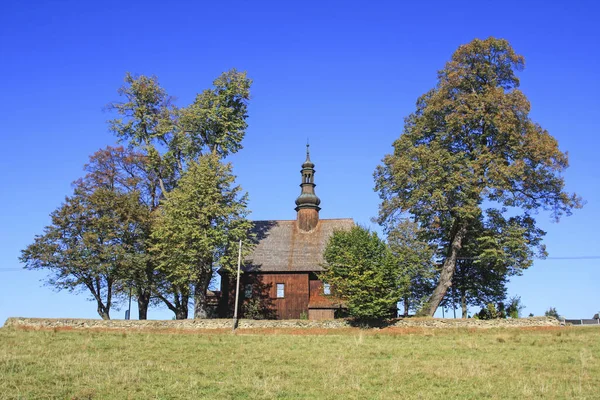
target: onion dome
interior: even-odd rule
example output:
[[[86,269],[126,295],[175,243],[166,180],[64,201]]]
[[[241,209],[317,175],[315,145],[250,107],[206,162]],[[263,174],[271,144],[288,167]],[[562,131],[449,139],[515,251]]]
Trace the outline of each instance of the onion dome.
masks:
[[[302,165],[301,176],[302,174],[301,192],[300,196],[296,199],[295,203],[297,207],[295,208],[297,212],[301,209],[306,209],[310,208],[319,211],[320,200],[314,190],[315,186],[314,179],[315,170],[314,169],[314,165],[310,159],[309,146],[307,143],[307,151],[306,160]]]

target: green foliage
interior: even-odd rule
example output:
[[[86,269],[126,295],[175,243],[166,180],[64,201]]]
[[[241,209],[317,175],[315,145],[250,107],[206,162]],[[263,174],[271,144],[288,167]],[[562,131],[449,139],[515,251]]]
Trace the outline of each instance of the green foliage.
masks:
[[[498,303],[504,301],[506,296],[506,284],[511,276],[520,275],[522,271],[531,265],[535,256],[542,257],[546,256],[545,247],[540,243],[545,232],[534,227],[534,221],[530,218],[513,217],[505,218],[495,210],[486,210],[485,217],[481,215],[478,220],[473,222],[472,228],[464,237],[457,261],[451,289],[446,297],[445,302],[460,303],[465,318],[468,306],[483,306],[490,302]]]
[[[109,182],[100,181],[89,175],[75,183],[74,193],[56,210],[51,215],[52,223],[44,229],[44,233],[35,237],[34,243],[23,250],[20,259],[27,269],[47,269],[51,273],[45,282],[56,289],[73,291],[88,290],[92,297],[97,303],[99,316],[108,320],[114,299],[127,275],[129,268],[140,262],[140,253],[136,250],[142,245],[145,215],[145,208],[140,207],[138,192],[124,192]]]
[[[173,287],[194,287],[197,302],[204,300],[214,269],[221,268],[234,271],[237,259],[239,239],[244,242],[244,247],[247,252],[251,243],[248,234],[251,224],[246,218],[247,195],[241,193],[241,188],[235,185],[235,177],[231,172],[231,164],[222,164],[216,156],[208,155],[199,157],[198,162],[190,163],[187,171],[182,177],[177,188],[173,190],[163,202],[152,233],[153,244],[152,251],[157,261],[158,269],[162,272]],[[202,313],[207,310],[196,310]],[[196,304],[196,307],[205,305]]]
[[[477,315],[477,319],[486,320],[492,319],[501,318],[501,312],[499,312],[494,303],[488,303],[485,307],[481,309],[479,313],[475,315]]]
[[[525,307],[521,302],[520,296],[512,296],[506,305],[504,302],[499,302],[495,304],[491,302],[485,305],[476,316],[479,319],[488,320],[486,319],[507,318],[507,317],[514,318],[520,318],[521,312]]]
[[[183,148],[188,158],[194,159],[203,154],[209,153],[225,157],[231,153],[235,153],[242,148],[241,143],[245,135],[247,112],[247,103],[250,97],[250,88],[252,81],[248,79],[245,72],[241,73],[233,69],[224,73],[213,82],[214,88],[206,90],[196,96],[195,100],[189,107],[181,109],[179,113],[181,128],[185,135]]]
[[[552,307],[551,307],[547,310],[546,310],[544,315],[547,317],[554,317],[558,319],[560,319],[560,316],[557,311],[556,308]]]
[[[138,150],[147,157],[149,169],[159,184],[164,195],[175,187],[178,180],[187,168],[188,163],[196,161],[200,156],[208,154],[217,155],[222,158],[241,149],[247,126],[247,103],[250,97],[250,87],[252,82],[245,73],[233,69],[224,73],[213,82],[213,88],[205,90],[199,94],[191,105],[181,108],[175,106],[172,99],[160,85],[157,78],[144,76],[135,77],[127,72],[124,86],[120,88],[119,93],[126,101],[110,103],[108,107],[120,116],[109,122],[110,128],[119,138]]]
[[[245,301],[242,306],[242,313],[244,318],[258,320],[267,319],[271,319],[275,318],[274,312],[269,306],[269,302],[264,299],[260,298],[252,298]],[[302,314],[300,319],[308,319],[307,318],[302,318]]]
[[[325,264],[321,279],[331,285],[332,293],[337,297],[345,301],[350,315],[358,320],[376,320],[393,316],[392,311],[401,297],[407,290],[409,282],[407,276],[386,245],[375,232],[371,232],[364,228],[356,226],[349,231],[336,231],[331,237],[324,253]]]
[[[526,307],[521,303],[521,300],[520,296],[512,296],[514,297],[510,298],[506,307],[506,313],[508,317],[516,319],[516,318],[520,318],[522,310]]]
[[[518,261],[521,268],[530,266],[522,260],[531,258],[532,253],[521,251],[529,245],[528,237],[535,234],[535,221],[530,215],[538,210],[548,210],[556,221],[583,204],[578,195],[565,193],[562,173],[568,166],[567,154],[561,152],[555,139],[529,117],[530,103],[520,90],[516,71],[522,70],[525,60],[514,51],[506,40],[489,38],[485,40],[477,39],[459,48],[439,74],[437,86],[418,99],[416,111],[406,118],[403,134],[395,141],[393,154],[387,155],[375,172],[376,188],[382,200],[378,221],[387,226],[409,213],[425,231],[424,238],[439,247],[438,258],[443,261],[438,284],[431,298],[427,314],[432,315],[450,287],[459,251],[465,237],[478,229],[482,215],[489,230],[482,238],[487,249],[479,255],[488,262],[506,264],[507,259]],[[521,212],[512,223],[504,216],[510,209],[511,213]],[[495,224],[497,217],[504,221],[502,229]],[[481,207],[484,203],[492,207],[484,214]]]
[[[203,91],[190,106],[180,108],[174,105],[173,100],[160,85],[156,77],[125,75],[125,85],[118,91],[125,101],[110,103],[109,108],[118,114],[118,118],[109,121],[110,129],[136,153],[143,161],[142,167],[130,172],[139,179],[138,184],[151,211],[157,212],[161,200],[177,187],[181,178],[192,165],[199,162],[200,157],[209,154],[221,158],[241,149],[246,127],[247,105],[250,95],[251,80],[243,73],[234,69],[224,73],[213,82],[214,87]],[[180,318],[186,318],[190,290],[206,291],[199,287],[192,288],[186,283],[176,280],[163,269],[157,268],[158,260],[151,254],[143,273],[136,276],[146,278],[146,288],[143,293],[158,297]],[[147,245],[160,246],[156,235],[152,236],[148,233]]]
[[[433,290],[438,272],[433,258],[434,254],[434,250],[428,242],[422,239],[422,231],[417,224],[408,219],[403,219],[387,229],[387,240],[389,248],[393,255],[399,269],[409,282],[409,286],[402,300],[404,302],[405,312],[409,310],[419,310],[427,298]]]
[[[233,248],[231,243],[249,223],[242,218],[245,211],[232,211],[233,204],[245,205],[245,198],[233,200],[238,191],[230,187],[233,178],[216,179],[215,173],[224,176],[230,173],[230,166],[218,167],[218,160],[241,149],[247,126],[247,103],[250,97],[251,80],[244,73],[232,69],[215,79],[213,88],[203,91],[189,107],[178,108],[156,77],[125,75],[125,84],[118,90],[123,101],[109,104],[108,108],[118,115],[108,122],[109,128],[127,147],[108,147],[93,154],[86,166],[87,176],[76,183],[75,194],[52,214],[52,224],[23,253],[21,258],[28,268],[48,268],[56,274],[48,278],[48,283],[56,288],[74,290],[81,287],[87,288],[98,303],[98,312],[107,319],[116,294],[134,288],[141,319],[145,319],[149,305],[158,298],[176,313],[176,318],[187,318],[189,294],[194,290],[197,298],[206,298],[206,287],[210,281],[211,265],[228,268],[231,264]],[[165,219],[173,209],[165,213],[161,210],[161,201],[178,188],[180,179],[199,164],[216,172],[207,175],[215,180],[203,182],[204,194],[200,201],[216,201],[204,204],[204,215],[209,221],[210,238],[204,237],[200,249],[182,236],[189,227],[181,223],[182,231],[173,230],[168,238],[162,236],[166,231],[152,232],[158,226],[168,230]],[[183,265],[191,260],[197,263],[186,265],[192,276],[198,269],[205,272],[201,286],[191,284],[199,276],[184,278]],[[204,156],[215,158],[209,168]],[[179,246],[170,248],[162,242]],[[218,214],[215,208],[230,215]],[[149,251],[150,247],[156,248],[154,254]],[[221,236],[214,233],[222,228]],[[178,218],[172,214],[171,223]]]
[[[135,222],[139,228],[135,230],[134,245],[129,247],[126,256],[129,262],[125,272],[121,279],[121,287],[133,288],[138,303],[139,319],[146,319],[148,308],[152,303],[156,303],[157,277],[153,260],[148,251],[150,233],[152,221],[151,214],[158,206],[160,191],[156,182],[148,166],[148,159],[134,149],[108,146],[104,149],[99,150],[92,155],[89,162],[85,166],[86,180],[97,186],[109,187],[124,193],[137,197]]]

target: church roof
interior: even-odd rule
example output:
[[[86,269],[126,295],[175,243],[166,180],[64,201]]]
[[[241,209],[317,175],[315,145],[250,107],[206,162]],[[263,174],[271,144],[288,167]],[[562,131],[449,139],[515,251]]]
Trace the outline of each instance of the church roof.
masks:
[[[316,228],[306,233],[297,228],[297,220],[278,220],[254,221],[253,232],[256,236],[257,243],[251,255],[246,258],[247,270],[255,270],[265,272],[285,272],[322,271],[323,253],[328,240],[335,230],[350,230],[354,225],[354,221],[350,218],[342,219],[320,219]]]

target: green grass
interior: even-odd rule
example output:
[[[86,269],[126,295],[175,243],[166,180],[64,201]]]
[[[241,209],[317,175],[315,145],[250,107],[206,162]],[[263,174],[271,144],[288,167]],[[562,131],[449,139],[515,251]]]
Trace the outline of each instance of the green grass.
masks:
[[[240,334],[105,333],[90,331],[26,331],[4,328],[0,332],[0,399],[106,399],[173,399],[177,398],[238,399],[459,399],[598,398],[600,387],[600,328],[567,328],[535,331],[513,330],[436,330],[388,331],[333,330],[321,335],[297,335],[263,332]]]

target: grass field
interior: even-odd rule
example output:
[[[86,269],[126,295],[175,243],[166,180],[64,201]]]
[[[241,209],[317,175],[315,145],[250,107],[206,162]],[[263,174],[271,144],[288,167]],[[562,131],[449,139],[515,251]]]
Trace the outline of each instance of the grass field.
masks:
[[[200,399],[406,399],[566,398],[600,399],[600,328],[551,328],[535,330],[458,330],[388,329],[380,330],[246,331],[233,335],[227,332],[200,333],[180,333],[69,331],[27,331],[4,328],[0,331],[0,399],[172,399],[179,398]]]

